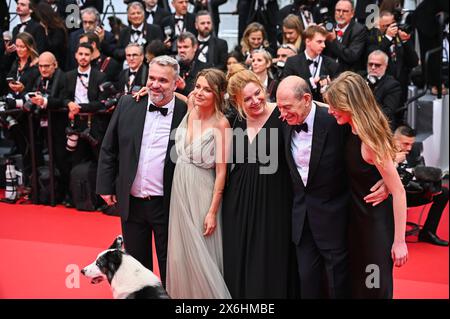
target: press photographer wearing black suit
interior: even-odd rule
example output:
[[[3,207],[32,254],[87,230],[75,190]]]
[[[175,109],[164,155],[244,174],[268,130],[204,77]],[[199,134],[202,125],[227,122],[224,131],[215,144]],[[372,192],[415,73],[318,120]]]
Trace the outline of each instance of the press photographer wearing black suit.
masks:
[[[175,55],[177,53],[176,42],[178,36],[182,33],[186,32],[190,32],[196,35],[195,22],[195,15],[188,12],[188,0],[172,0],[172,4],[175,9],[175,13],[171,15],[164,18],[161,23],[161,28],[165,36],[164,42],[167,49],[169,49],[171,54]]]
[[[100,144],[108,124],[108,116],[99,114],[95,115],[77,115],[81,112],[95,112],[106,109],[102,101],[105,97],[98,87],[105,82],[105,74],[91,67],[90,62],[92,57],[93,49],[88,43],[80,43],[76,53],[76,59],[78,63],[78,68],[66,73],[65,82],[65,87],[63,105],[69,109],[69,118],[73,123],[73,129],[81,132],[90,128],[89,136],[94,139],[79,138],[75,149],[69,149],[73,152],[72,159],[73,165],[90,160],[96,161]]]
[[[147,86],[150,94],[136,102],[131,95],[122,97],[113,115],[101,147],[97,177],[97,191],[109,206],[116,203],[121,214],[122,231],[127,252],[149,269],[153,270],[152,253],[152,231],[154,235],[161,278],[165,283],[170,195],[176,159],[171,157],[171,151],[174,146],[174,139],[169,138],[172,131],[178,127],[187,110],[186,104],[173,95],[177,86],[179,67],[175,59],[165,56],[155,57],[150,63]]]
[[[294,14],[299,17],[301,25],[303,30],[306,30],[310,25],[315,24],[320,24],[321,20],[320,8],[315,4],[317,4],[317,0],[294,0],[292,4],[287,5],[279,10],[278,17],[280,23],[290,14]],[[281,24],[278,26],[281,27]]]
[[[436,195],[432,196],[425,191],[421,192],[407,192],[407,203],[408,207],[416,207],[432,203],[431,207],[424,225],[419,234],[419,241],[428,242],[435,245],[444,246],[448,246],[448,241],[439,238],[436,233],[443,212],[449,200],[449,191],[447,187],[442,187],[442,192]],[[419,153],[415,158],[411,152],[415,142],[416,132],[410,127],[405,125],[397,128],[394,135],[394,142],[398,152],[394,161],[398,164],[406,164],[407,167],[414,168],[425,164],[417,160],[422,158]]]
[[[288,58],[285,65],[283,73],[283,77],[286,77],[290,75],[296,75],[302,77],[309,85],[315,101],[323,101],[321,91],[326,88],[330,81],[337,76],[338,65],[334,60],[321,54],[325,47],[325,40],[328,32],[320,26],[314,25],[307,28],[304,33],[303,37],[305,44],[305,51],[295,56]]]
[[[144,1],[145,9],[145,19],[147,24],[152,24],[160,26],[162,21],[165,17],[170,15],[170,11],[166,10],[163,6],[159,5],[157,0],[146,0]]]
[[[125,58],[125,47],[130,43],[136,43],[144,47],[153,40],[159,39],[160,40],[164,40],[163,34],[160,28],[156,25],[149,24],[145,22],[145,11],[143,5],[140,3],[135,1],[130,3],[127,7],[127,13],[129,24],[129,26],[121,30],[117,47],[114,53],[114,57],[119,61],[123,61]]]
[[[138,91],[146,85],[148,74],[148,66],[144,62],[144,52],[142,46],[135,43],[130,43],[125,50],[125,55],[127,63],[129,67],[121,71],[117,79],[114,83],[115,90],[122,95],[127,94]]]
[[[412,68],[418,65],[419,60],[417,54],[414,49],[412,41],[410,41],[411,35],[401,28],[395,20],[394,14],[388,11],[383,11],[380,13],[379,28],[373,28],[369,33],[367,46],[367,50],[369,53],[375,50],[380,50],[387,54],[389,61],[387,72],[400,82],[402,90],[401,102],[406,101],[407,95],[407,90],[409,82],[409,74]]]
[[[60,180],[58,184],[61,199],[65,198],[68,191],[70,169],[70,165],[67,160],[68,155],[65,148],[66,142],[65,130],[69,123],[66,112],[48,112],[46,115],[43,110],[51,111],[63,108],[63,99],[65,75],[59,68],[55,56],[49,52],[45,52],[40,55],[38,64],[40,76],[38,77],[32,91],[36,94],[30,100],[36,108],[41,110],[40,113],[43,119],[47,118],[51,115],[51,134],[53,145],[53,158],[55,165],[59,172]]]
[[[403,114],[405,112],[398,113],[398,111],[401,106],[402,89],[400,83],[392,76],[385,73],[388,66],[388,56],[383,51],[377,50],[368,55],[367,70],[366,76],[367,82],[371,88],[377,102],[382,109],[384,114],[387,116],[392,132],[400,125],[404,123]]]
[[[212,20],[210,15],[208,11],[203,11],[198,12],[196,16],[195,25],[197,32],[198,32],[197,39],[199,43],[197,58],[200,62],[207,63],[214,67],[224,71],[226,70],[226,62],[228,51],[228,45],[226,41],[218,38],[214,35],[213,28]]]
[[[178,53],[177,58],[179,62],[180,66],[180,78],[181,80],[177,92],[187,96],[189,95],[193,88],[195,83],[195,79],[198,72],[206,68],[210,67],[209,63],[205,63],[200,61],[196,59],[197,55],[198,46],[198,42],[196,38],[192,33],[188,32],[183,32],[177,39],[177,49]]]
[[[358,23],[353,20],[354,12],[353,2],[349,0],[341,0],[336,4],[335,11],[335,17],[336,25],[334,29],[328,33],[326,47],[324,54],[329,56],[337,61],[339,65],[339,73],[346,71],[359,71],[364,69],[365,59],[365,53],[367,37],[367,30],[365,26]]]

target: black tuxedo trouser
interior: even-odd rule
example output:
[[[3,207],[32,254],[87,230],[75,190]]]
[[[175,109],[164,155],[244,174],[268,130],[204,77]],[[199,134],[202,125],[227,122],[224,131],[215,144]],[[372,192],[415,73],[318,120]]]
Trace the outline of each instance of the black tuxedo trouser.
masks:
[[[428,204],[432,202],[427,218],[423,227],[423,231],[430,231],[435,235],[443,212],[449,200],[449,190],[443,186],[440,194],[433,196],[431,201],[423,196],[422,194],[407,194],[407,201],[408,207],[415,207],[424,205]]]
[[[165,287],[166,264],[167,254],[168,228],[168,220],[163,208],[163,196],[154,197],[150,200],[144,200],[130,196],[129,218],[126,221],[122,218],[121,222],[125,248],[126,251],[144,265],[148,269],[153,270],[152,232],[154,232],[155,243],[161,279]]]
[[[296,247],[297,260],[300,279],[300,289],[301,299],[319,299],[324,298],[341,299],[350,297],[350,283],[348,259],[348,252],[346,248],[340,249],[323,250],[318,248],[314,240],[307,218],[306,217],[300,243]]]

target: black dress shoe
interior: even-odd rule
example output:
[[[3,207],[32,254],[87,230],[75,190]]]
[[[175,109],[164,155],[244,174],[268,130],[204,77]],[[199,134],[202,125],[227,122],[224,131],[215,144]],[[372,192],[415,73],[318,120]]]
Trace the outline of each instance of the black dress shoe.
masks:
[[[443,240],[441,239],[435,234],[429,231],[421,231],[418,237],[419,241],[426,242],[436,245],[443,246],[448,246],[448,241]]]
[[[0,202],[11,204],[15,204],[17,201],[17,199],[3,198],[2,199],[1,197]]]

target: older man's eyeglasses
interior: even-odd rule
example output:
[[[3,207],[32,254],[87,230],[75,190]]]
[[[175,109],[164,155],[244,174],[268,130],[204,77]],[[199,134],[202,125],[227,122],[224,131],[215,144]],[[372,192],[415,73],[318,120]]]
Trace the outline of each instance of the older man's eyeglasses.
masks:
[[[383,64],[375,63],[368,63],[368,66],[371,68],[380,68],[382,65]]]

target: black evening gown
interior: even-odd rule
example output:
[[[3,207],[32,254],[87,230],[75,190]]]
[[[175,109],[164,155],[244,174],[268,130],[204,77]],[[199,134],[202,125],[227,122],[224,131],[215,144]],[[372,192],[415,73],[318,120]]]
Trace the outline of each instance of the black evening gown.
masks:
[[[294,297],[293,292],[298,283],[295,279],[296,274],[294,261],[295,256],[291,239],[291,183],[288,169],[284,154],[283,140],[279,110],[276,107],[251,144],[246,134],[241,140],[245,143],[239,143],[235,137],[246,130],[246,121],[237,119],[232,123],[234,132],[233,145],[233,167],[230,173],[223,201],[223,245],[224,275],[225,281],[233,298],[287,298]],[[266,174],[262,174],[260,169],[268,168],[269,163],[263,158],[266,153],[275,157],[269,161],[272,166],[278,161],[276,171]],[[266,148],[262,156],[258,156],[258,150],[264,147]],[[244,151],[236,149],[243,144]]]
[[[352,197],[351,204],[349,235],[349,251],[352,282],[352,294],[354,298],[389,299],[393,298],[393,261],[391,257],[391,250],[394,238],[394,223],[392,197],[390,196],[382,203],[374,207],[370,204],[365,203],[363,198],[370,193],[370,188],[382,178],[376,167],[364,161],[361,151],[361,139],[356,135],[350,134],[347,142],[346,149],[347,170],[350,178],[351,192]]]

